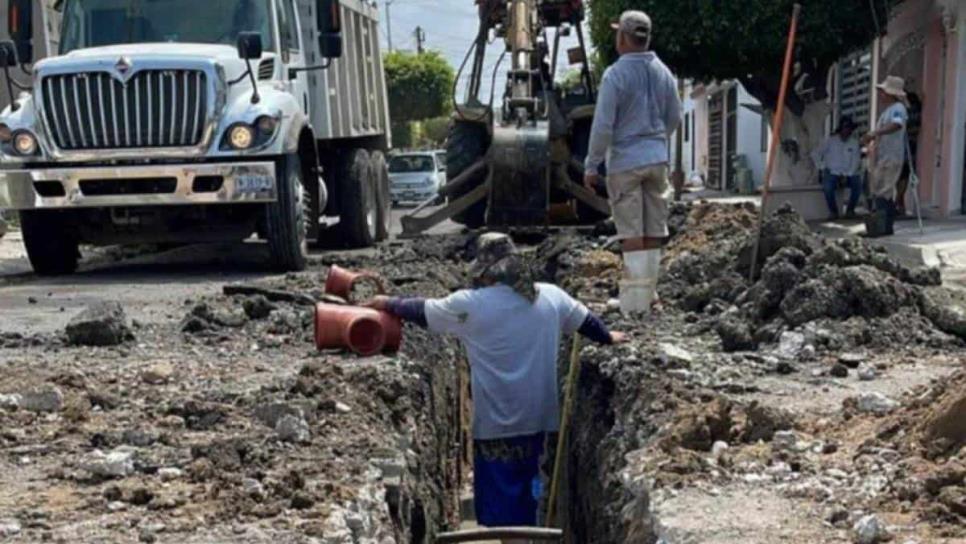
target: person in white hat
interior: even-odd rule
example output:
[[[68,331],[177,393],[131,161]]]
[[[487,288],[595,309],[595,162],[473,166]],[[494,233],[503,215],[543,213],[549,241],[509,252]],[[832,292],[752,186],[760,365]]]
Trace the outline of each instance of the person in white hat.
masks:
[[[874,144],[874,160],[871,173],[871,189],[875,202],[876,209],[885,212],[887,225],[885,234],[890,235],[894,233],[893,229],[896,213],[896,190],[906,159],[906,129],[909,115],[906,103],[905,81],[901,78],[896,76],[889,76],[877,86],[880,102],[884,108],[879,118],[876,129],[865,136],[862,141],[863,145]]]
[[[681,105],[676,78],[651,49],[652,21],[643,11],[625,11],[612,27],[617,31],[615,46],[621,58],[605,72],[601,83],[585,166],[584,184],[592,190],[599,184],[603,165],[606,159],[606,185],[618,236],[622,241],[625,273],[620,286],[621,310],[625,313],[648,312],[655,301],[662,250],[668,236],[667,218],[670,187],[668,180],[669,137],[681,123]]]

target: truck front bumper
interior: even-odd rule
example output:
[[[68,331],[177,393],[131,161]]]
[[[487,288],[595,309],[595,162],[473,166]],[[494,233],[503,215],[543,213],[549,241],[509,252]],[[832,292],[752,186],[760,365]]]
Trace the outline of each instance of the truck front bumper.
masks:
[[[243,163],[220,163],[124,166],[120,167],[43,168],[26,170],[0,170],[0,209],[24,210],[39,209],[64,209],[106,207],[257,203],[274,202],[277,197],[275,162],[247,162]]]

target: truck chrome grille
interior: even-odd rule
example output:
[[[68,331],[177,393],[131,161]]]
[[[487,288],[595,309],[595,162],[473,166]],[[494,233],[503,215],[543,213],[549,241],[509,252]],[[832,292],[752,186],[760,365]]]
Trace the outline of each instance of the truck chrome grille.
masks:
[[[204,135],[208,96],[205,83],[206,77],[204,71],[190,70],[143,70],[133,75],[127,83],[123,84],[108,73],[98,72],[46,76],[41,80],[45,121],[58,148],[65,150],[84,150],[126,148],[186,147],[199,145]]]

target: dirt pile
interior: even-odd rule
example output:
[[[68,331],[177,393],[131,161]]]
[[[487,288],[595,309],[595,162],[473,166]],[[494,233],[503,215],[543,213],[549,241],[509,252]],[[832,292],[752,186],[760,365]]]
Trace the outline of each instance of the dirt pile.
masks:
[[[965,319],[945,302],[938,269],[905,267],[880,248],[857,239],[825,240],[812,233],[798,214],[786,206],[764,220],[759,252],[761,269],[754,282],[748,282],[753,250],[753,211],[743,207],[703,204],[695,206],[683,233],[671,241],[666,261],[667,273],[661,289],[662,295],[687,311],[701,315],[718,334],[726,351],[752,350],[761,344],[777,342],[783,332],[810,328],[830,337],[822,338],[817,347],[834,350],[858,346],[888,346],[898,342],[942,346],[962,345]]]
[[[464,480],[458,461],[465,441],[458,364],[462,356],[454,341],[430,336],[418,328],[407,328],[401,354],[365,359],[337,351],[318,353],[312,344],[312,304],[323,299],[324,267],[307,272],[225,286],[221,293],[171,303],[164,321],[130,325],[136,336],[116,346],[73,346],[66,333],[56,337],[0,334],[0,468],[1,476],[0,521],[13,523],[23,541],[202,542],[402,542],[431,540],[437,530],[458,525],[458,494]],[[395,293],[442,296],[463,285],[465,238],[459,236],[390,245],[376,254],[348,253],[332,259],[344,268],[377,270],[386,277]],[[124,317],[106,311],[103,318],[126,324]],[[86,325],[84,331],[102,331],[106,328]],[[88,312],[83,323],[95,323]]]

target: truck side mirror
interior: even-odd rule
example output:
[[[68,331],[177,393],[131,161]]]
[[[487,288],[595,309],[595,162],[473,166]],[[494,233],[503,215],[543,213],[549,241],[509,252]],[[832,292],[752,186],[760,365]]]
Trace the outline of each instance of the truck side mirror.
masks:
[[[16,47],[13,41],[6,40],[1,42],[0,43],[0,68],[4,68],[4,69],[17,66],[17,54]]]
[[[237,46],[239,58],[247,60],[260,59],[263,53],[263,47],[261,34],[257,32],[242,32],[238,34]]]
[[[339,0],[319,0],[317,8],[317,25],[319,32],[319,46],[321,57],[329,59],[338,58],[342,56],[341,12],[341,5]]]
[[[8,7],[8,33],[16,47],[17,55],[17,59],[20,63],[27,64],[31,63],[33,59],[33,52],[32,43],[33,31],[32,4],[31,0],[10,0]]]

